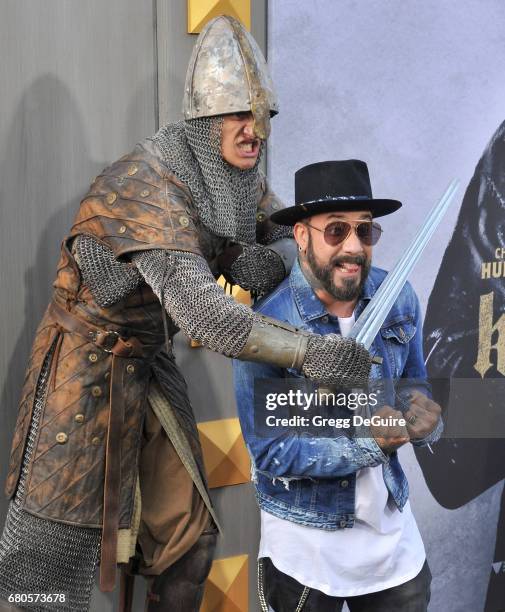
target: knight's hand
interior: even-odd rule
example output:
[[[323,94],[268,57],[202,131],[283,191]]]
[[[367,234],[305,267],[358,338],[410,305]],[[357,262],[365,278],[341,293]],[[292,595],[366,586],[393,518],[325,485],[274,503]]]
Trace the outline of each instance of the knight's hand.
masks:
[[[236,261],[238,257],[242,255],[244,248],[242,244],[233,243],[224,250],[218,257],[218,263],[219,269],[228,282],[232,282],[230,271],[233,265]]]
[[[262,295],[271,291],[283,280],[286,274],[286,270],[281,256],[273,250],[265,246],[257,244],[248,245],[232,244],[218,257],[218,266],[225,279],[232,284],[239,285],[242,289],[249,290],[258,295]]]

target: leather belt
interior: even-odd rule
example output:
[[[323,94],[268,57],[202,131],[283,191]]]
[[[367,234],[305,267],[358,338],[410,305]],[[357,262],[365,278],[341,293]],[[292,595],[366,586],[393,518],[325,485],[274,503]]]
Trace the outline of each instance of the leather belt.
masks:
[[[120,505],[121,471],[121,453],[122,431],[124,423],[124,402],[123,379],[125,368],[124,357],[144,358],[152,356],[159,350],[160,346],[143,345],[137,338],[131,337],[125,340],[117,332],[103,330],[66,310],[53,300],[49,307],[50,314],[63,330],[75,333],[112,355],[112,362],[106,447],[101,548],[100,573],[100,589],[105,592],[114,591],[117,565],[117,546]]]
[[[131,337],[126,340],[121,337],[118,332],[104,330],[66,310],[56,302],[52,301],[49,307],[49,311],[65,330],[74,332],[106,352],[111,353],[119,357],[149,357],[159,350],[159,345],[153,347],[144,345],[136,337]]]

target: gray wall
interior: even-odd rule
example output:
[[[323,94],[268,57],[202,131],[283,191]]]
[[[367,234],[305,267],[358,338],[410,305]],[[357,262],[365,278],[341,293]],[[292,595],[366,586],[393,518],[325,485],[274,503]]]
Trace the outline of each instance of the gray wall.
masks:
[[[381,222],[386,231],[374,254],[375,264],[388,268],[396,261],[429,210],[454,176],[463,183],[456,201],[411,278],[425,306],[452,231],[463,193],[488,140],[504,119],[505,75],[505,48],[503,44],[504,3],[499,0],[426,0],[422,2],[411,0],[338,0],[282,0],[269,3],[269,62],[279,93],[281,112],[274,121],[269,150],[269,175],[276,192],[288,202],[293,201],[293,173],[301,165],[328,159],[360,158],[368,162],[375,196],[401,199],[405,208]],[[458,510],[450,511],[440,507],[431,495],[411,450],[405,449],[402,459],[410,481],[412,505],[422,532],[434,576],[432,612],[482,611],[491,566],[501,483]]]
[[[31,0],[3,1],[0,6],[0,66],[1,98],[0,109],[0,285],[0,335],[1,448],[0,477],[3,484],[21,385],[34,331],[49,298],[61,241],[69,228],[80,201],[92,179],[103,167],[130,149],[136,142],[155,130],[155,111],[154,14],[152,4],[121,0],[102,1],[52,0],[42,3]],[[112,610],[112,597],[98,594],[93,610]],[[1,496],[0,506],[2,521],[6,510],[5,498]]]
[[[4,482],[17,405],[33,334],[49,298],[61,241],[69,228],[80,201],[94,176],[105,166],[132,148],[136,142],[153,133],[160,123],[179,119],[186,65],[196,37],[186,34],[186,0],[155,0],[151,2],[79,0],[0,0],[0,213],[0,399],[0,482]],[[188,349],[186,339],[179,338],[176,352],[188,379],[198,421],[236,416],[228,360],[199,349]],[[250,553],[250,611],[256,610],[254,561],[257,548],[257,517],[250,485],[242,485],[212,492],[225,529],[216,556]],[[266,44],[266,0],[253,0],[253,35],[264,48]],[[117,597],[94,592],[93,611],[111,610]],[[144,581],[137,580],[136,610],[143,610]],[[8,503],[0,495],[0,521],[2,525]]]

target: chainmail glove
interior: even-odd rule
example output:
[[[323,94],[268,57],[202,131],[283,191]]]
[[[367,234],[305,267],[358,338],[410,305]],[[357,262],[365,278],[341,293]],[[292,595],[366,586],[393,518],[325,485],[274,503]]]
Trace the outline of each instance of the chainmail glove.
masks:
[[[309,378],[329,384],[354,385],[359,386],[364,385],[368,382],[371,366],[371,357],[368,351],[361,345],[350,339],[334,334],[323,335],[314,335],[309,338],[301,372]]]
[[[247,245],[235,244],[224,251],[220,256],[218,262],[223,274],[228,282],[239,285],[243,289],[251,291],[258,296],[272,291],[285,277],[286,271],[282,258],[279,254],[267,247],[259,244]]]

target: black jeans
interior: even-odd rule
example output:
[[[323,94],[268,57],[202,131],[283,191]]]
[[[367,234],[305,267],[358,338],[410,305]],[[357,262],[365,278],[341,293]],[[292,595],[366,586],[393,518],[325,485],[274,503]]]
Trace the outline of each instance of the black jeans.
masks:
[[[268,610],[265,603],[275,612],[341,612],[345,600],[351,612],[427,612],[430,597],[431,574],[427,561],[417,576],[404,584],[381,591],[364,595],[345,598],[331,597],[317,590],[305,587],[294,579],[278,570],[273,564],[269,558],[261,558],[258,564],[258,579],[260,602],[264,611]]]

